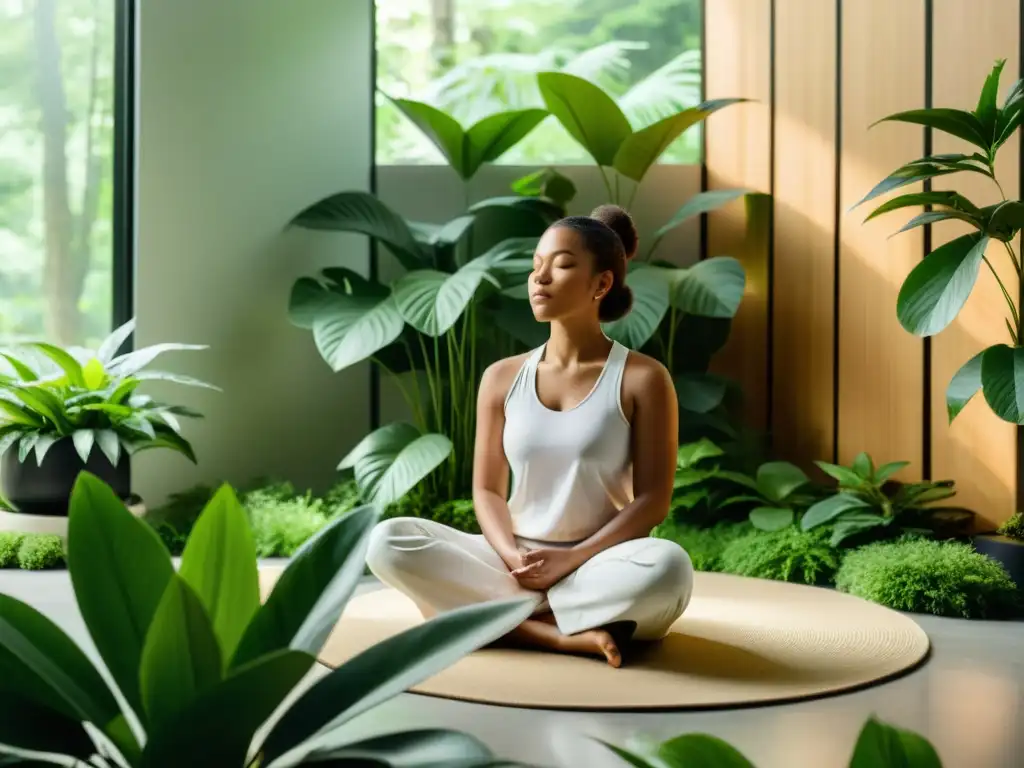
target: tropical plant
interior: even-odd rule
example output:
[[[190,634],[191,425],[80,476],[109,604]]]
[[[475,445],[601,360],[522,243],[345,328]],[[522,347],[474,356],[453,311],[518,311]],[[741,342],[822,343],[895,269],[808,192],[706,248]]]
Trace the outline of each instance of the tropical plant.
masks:
[[[781,530],[792,525],[799,514],[814,502],[816,491],[807,475],[797,465],[784,461],[770,461],[759,465],[754,477],[738,472],[720,472],[719,476],[743,488],[743,492],[725,499],[719,506],[723,508],[734,505],[749,507],[749,521],[759,530],[772,532]]]
[[[84,464],[96,446],[115,467],[123,453],[132,454],[151,448],[168,448],[181,453],[195,463],[196,457],[188,440],[182,436],[179,416],[198,418],[202,415],[187,407],[162,403],[135,391],[145,382],[156,381],[218,389],[193,377],[146,369],[151,362],[164,352],[207,349],[204,345],[162,343],[119,355],[119,351],[136,326],[133,319],[110,334],[97,350],[62,348],[42,341],[23,345],[38,361],[12,350],[0,353],[13,370],[13,375],[0,375],[0,455],[15,448],[22,463],[32,456],[39,465],[56,442],[69,438]]]
[[[468,213],[442,226],[409,223],[370,194],[344,191],[303,210],[294,220],[295,226],[362,233],[388,248],[407,272],[389,283],[367,279],[347,267],[325,268],[319,278],[301,277],[292,288],[289,311],[292,323],[311,330],[320,355],[336,372],[368,359],[386,373],[403,394],[414,421],[389,424],[368,435],[341,461],[340,470],[352,470],[364,501],[386,505],[395,502],[425,479],[423,491],[435,497],[452,497],[469,489],[470,457],[475,430],[476,387],[484,367],[495,358],[518,351],[517,335],[537,333],[528,302],[501,294],[503,289],[526,280],[536,239],[550,223],[564,215],[564,209],[546,199],[530,197],[491,198],[472,205]],[[480,254],[465,241],[478,216],[491,213],[505,223],[487,231],[492,239],[510,231],[519,235],[504,237]],[[433,472],[448,460],[444,472]]]
[[[672,500],[670,504],[670,516],[681,522],[695,524],[719,522],[719,514],[722,508],[735,494],[734,476],[736,469],[736,459],[710,438],[703,437],[695,441],[680,444],[677,451],[677,459]]]
[[[832,528],[831,544],[838,547],[848,538],[864,532],[888,529],[888,535],[898,535],[904,532],[930,533],[950,517],[960,517],[949,508],[932,506],[955,495],[952,480],[903,483],[890,480],[894,474],[910,464],[905,461],[890,462],[876,468],[869,454],[860,452],[849,467],[816,460],[816,465],[838,482],[836,492],[810,506],[801,519],[801,526],[805,532],[829,523]]]
[[[601,740],[597,740],[634,768],[696,768],[705,766],[719,768],[755,768],[753,764],[740,752],[722,739],[706,734],[692,733],[682,735],[662,743],[645,743],[628,750]],[[849,763],[849,768],[942,768],[941,760],[928,740],[916,733],[887,724],[871,716],[861,729]]]
[[[945,220],[960,220],[972,230],[936,248],[909,273],[900,290],[896,306],[898,320],[908,332],[927,338],[941,332],[955,319],[973,291],[982,262],[988,267],[999,285],[1009,311],[1005,324],[1010,344],[997,343],[978,352],[961,366],[947,387],[946,404],[950,423],[980,390],[990,409],[1003,421],[1024,425],[1024,380],[1014,374],[1024,363],[1021,314],[1015,298],[1016,288],[1008,289],[986,251],[993,240],[1003,246],[1019,282],[1022,274],[1021,260],[1012,243],[1024,224],[1024,202],[1007,198],[995,175],[998,150],[1017,132],[1024,117],[1024,80],[1014,83],[1000,107],[997,101],[1000,78],[1005,61],[998,60],[985,80],[976,109],[970,111],[945,107],[909,110],[890,115],[877,122],[893,121],[925,126],[965,141],[975,152],[926,156],[903,165],[877,184],[857,205],[909,184],[930,183],[936,178],[962,172],[977,173],[992,181],[1001,201],[981,207],[954,190],[932,190],[898,195],[878,206],[866,220],[894,210],[927,206],[925,211],[914,216],[899,232]]]
[[[6,681],[0,703],[0,751],[24,758],[24,765],[48,765],[73,759],[92,766],[257,768],[304,764],[431,764],[485,765],[493,761],[490,752],[475,738],[450,730],[403,731],[349,744],[332,733],[341,725],[510,631],[529,615],[533,603],[521,600],[485,603],[448,612],[366,650],[311,685],[286,708],[256,744],[254,737],[311,669],[363,572],[368,535],[380,514],[374,506],[365,506],[337,519],[298,551],[261,605],[255,546],[243,511],[229,486],[222,487],[203,511],[189,539],[177,571],[152,528],[132,515],[105,484],[86,472],[78,476],[71,500],[67,559],[76,600],[92,640],[124,701],[123,706],[87,655],[60,628],[33,607],[0,594],[0,660]]]

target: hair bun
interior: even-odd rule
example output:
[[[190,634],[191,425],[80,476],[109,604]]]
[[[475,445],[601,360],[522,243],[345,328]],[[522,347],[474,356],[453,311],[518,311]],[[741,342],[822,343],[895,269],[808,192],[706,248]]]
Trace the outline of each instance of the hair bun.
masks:
[[[636,255],[639,239],[638,234],[633,220],[629,213],[622,207],[612,204],[606,204],[598,207],[590,214],[591,218],[600,221],[614,231],[618,236],[623,246],[627,260],[631,259]]]
[[[616,282],[608,293],[602,298],[599,308],[599,318],[601,322],[614,322],[626,316],[632,308],[633,302],[633,292],[629,286],[621,282]]]

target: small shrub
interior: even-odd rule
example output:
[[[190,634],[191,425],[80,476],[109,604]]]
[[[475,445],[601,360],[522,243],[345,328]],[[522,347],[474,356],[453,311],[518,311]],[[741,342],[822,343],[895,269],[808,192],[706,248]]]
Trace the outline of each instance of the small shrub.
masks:
[[[1000,526],[997,530],[998,533],[1009,538],[1024,541],[1024,514],[1017,512]]]
[[[13,568],[18,566],[18,552],[25,537],[25,534],[13,532],[0,532],[0,568]]]
[[[253,481],[240,491],[239,498],[243,505],[248,504],[252,498],[258,503],[262,503],[269,499],[281,501],[287,501],[295,498],[298,494],[297,490],[291,482],[268,477],[262,477]]]
[[[435,521],[467,533],[480,534],[481,530],[475,514],[472,500],[461,499],[445,502],[434,507],[431,512],[431,517]]]
[[[873,544],[848,553],[836,577],[836,585],[839,590],[873,601],[897,610],[963,618],[999,618],[1015,612],[1020,606],[1020,593],[1001,564],[973,550],[969,545],[950,541],[942,542],[917,538],[905,538],[895,542]]]
[[[726,547],[738,539],[751,534],[753,527],[748,522],[721,522],[711,527],[700,527],[681,523],[670,517],[652,531],[652,536],[673,541],[680,545],[688,554],[696,571],[720,571],[721,557]]]
[[[314,497],[310,494],[283,499],[273,493],[252,492],[245,495],[245,506],[249,514],[258,557],[289,557],[303,544],[328,523],[330,518],[322,500]]]
[[[346,479],[333,485],[324,496],[324,504],[333,518],[353,510],[362,503],[360,493],[354,479]]]
[[[17,562],[22,569],[31,570],[39,570],[62,567],[65,561],[64,544],[61,537],[53,534],[31,534],[25,536],[17,552]]]
[[[730,543],[721,554],[720,565],[722,571],[738,575],[813,585],[823,585],[831,582],[840,564],[840,554],[830,546],[827,533],[823,531],[803,532],[794,525],[775,532],[758,532],[738,539]]]

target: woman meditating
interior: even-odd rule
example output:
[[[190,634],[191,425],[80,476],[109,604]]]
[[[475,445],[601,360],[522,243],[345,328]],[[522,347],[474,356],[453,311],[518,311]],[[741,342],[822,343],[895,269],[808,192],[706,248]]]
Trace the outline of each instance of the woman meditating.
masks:
[[[505,639],[518,645],[602,656],[615,668],[623,663],[619,644],[629,639],[654,640],[662,638],[690,601],[694,571],[687,553],[673,542],[648,537],[668,513],[676,466],[678,410],[673,382],[662,364],[607,338],[600,323],[620,319],[631,309],[632,293],[625,283],[626,263],[636,252],[638,238],[631,217],[617,206],[601,206],[590,217],[572,216],[553,224],[539,240],[529,281],[530,304],[537,321],[550,323],[549,340],[536,350],[493,363],[485,372],[479,388],[472,499],[482,535],[467,534],[427,519],[397,518],[381,522],[372,533],[367,559],[370,570],[383,582],[411,597],[425,617],[472,603],[529,594],[537,601],[535,612]]]

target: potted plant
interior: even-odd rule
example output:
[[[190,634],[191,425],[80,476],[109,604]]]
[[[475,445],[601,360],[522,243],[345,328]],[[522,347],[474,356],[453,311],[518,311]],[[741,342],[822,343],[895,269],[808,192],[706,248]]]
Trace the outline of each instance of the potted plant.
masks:
[[[1001,563],[1018,587],[1024,590],[1024,514],[1016,512],[998,528],[994,534],[984,534],[975,536],[973,540],[975,550]]]
[[[262,604],[254,539],[245,513],[231,488],[224,485],[204,508],[188,540],[177,571],[156,533],[126,509],[113,491],[92,474],[81,473],[71,494],[67,561],[77,604],[94,645],[110,674],[108,683],[85,652],[61,629],[32,606],[0,594],[0,648],[6,680],[0,706],[0,764],[84,764],[109,768],[280,768],[297,765],[496,765],[487,746],[465,733],[444,729],[403,730],[350,743],[334,732],[351,719],[432,676],[465,655],[505,635],[532,612],[533,601],[516,599],[479,604],[445,613],[366,650],[293,696],[294,688],[306,677],[362,576],[369,533],[379,517],[378,507],[362,506],[332,522],[295,554]]]
[[[27,343],[21,351],[0,352],[14,373],[0,376],[0,481],[5,500],[16,512],[29,515],[66,516],[71,489],[83,469],[104,480],[123,501],[130,497],[130,456],[142,450],[161,447],[177,451],[194,462],[196,457],[188,440],[182,436],[178,416],[197,417],[201,414],[182,406],[165,404],[136,391],[146,381],[166,381],[183,385],[217,388],[191,377],[146,369],[153,360],[166,351],[206,349],[200,345],[162,343],[123,354],[117,354],[136,326],[133,319],[110,334],[97,350],[66,349],[44,342]]]

